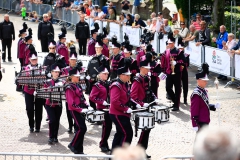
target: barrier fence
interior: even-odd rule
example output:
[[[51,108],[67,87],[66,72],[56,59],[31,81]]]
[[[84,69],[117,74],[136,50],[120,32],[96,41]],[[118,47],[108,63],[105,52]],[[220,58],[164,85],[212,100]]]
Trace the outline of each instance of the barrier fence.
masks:
[[[240,56],[236,55],[231,57],[226,51],[211,47],[207,46],[196,46],[195,42],[189,42],[188,46],[185,48],[185,52],[190,55],[190,64],[199,67],[203,62],[207,62],[209,65],[209,70],[216,73],[230,77],[233,77],[240,80]],[[37,4],[32,3],[28,1],[24,2],[28,12],[36,11],[38,15],[41,15],[50,11],[51,11],[53,15],[53,19],[63,21],[75,25],[80,21],[80,17],[77,11],[69,10],[64,9],[66,8],[58,8],[53,5]],[[116,35],[120,43],[124,41],[123,37],[125,33],[129,36],[130,44],[137,47],[140,45],[140,41],[142,33],[142,28],[133,28],[130,26],[123,26],[114,22],[109,22],[97,20],[96,22],[98,23],[100,28],[98,33],[102,33],[102,29],[108,25],[109,25],[109,37]],[[166,48],[166,42],[168,38],[165,34],[162,39],[158,39],[158,33],[155,32],[154,39],[151,43],[156,53],[163,53]],[[0,8],[10,10],[17,10],[20,5],[16,0],[0,0]],[[85,21],[90,25],[90,29],[94,22],[94,19],[90,18],[85,18]]]
[[[161,158],[161,160],[174,159],[187,160],[193,160],[194,156],[193,158],[193,155],[179,155],[175,156],[166,156]]]
[[[76,160],[74,159],[81,160],[109,160],[109,158],[113,158],[113,156],[111,155],[89,155],[71,154],[53,154],[37,153],[39,154],[32,153],[34,154],[28,153],[7,153],[1,152],[0,155],[0,159],[3,160],[38,160]]]

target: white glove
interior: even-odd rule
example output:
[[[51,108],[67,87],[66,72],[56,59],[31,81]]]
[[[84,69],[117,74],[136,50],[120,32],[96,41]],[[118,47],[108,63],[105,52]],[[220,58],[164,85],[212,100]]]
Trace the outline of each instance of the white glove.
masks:
[[[85,108],[84,109],[83,108],[81,112],[83,113],[87,113],[89,110]]]
[[[149,106],[149,103],[144,103],[143,107],[145,107],[145,108]]]
[[[87,78],[85,79],[90,80],[90,76],[89,75],[85,77]]]
[[[162,72],[159,76],[159,77],[161,80],[165,80],[167,76],[167,75]]]
[[[176,61],[171,61],[171,64],[175,66],[176,65]]]
[[[48,72],[47,77],[51,78],[51,73],[49,73]]]
[[[148,76],[151,76],[151,72],[148,72]]]
[[[215,106],[216,109],[220,109],[220,105],[221,107],[220,103],[216,103]]]
[[[35,90],[33,94],[35,97],[37,94],[37,92]]]
[[[88,107],[89,112],[90,111],[91,111],[95,110],[91,107]]]
[[[139,76],[139,73],[136,73],[136,76]]]
[[[132,109],[130,108],[127,108],[129,109],[125,112],[129,113],[132,113]]]
[[[140,109],[141,107],[140,103],[139,105],[138,103],[136,106],[137,109]]]
[[[105,100],[103,103],[104,107],[105,106],[109,105],[109,102],[108,104]]]
[[[193,130],[197,132],[198,131],[198,127],[193,127]]]
[[[154,103],[158,103],[156,104],[160,103],[160,100],[158,99],[153,100],[156,102]]]

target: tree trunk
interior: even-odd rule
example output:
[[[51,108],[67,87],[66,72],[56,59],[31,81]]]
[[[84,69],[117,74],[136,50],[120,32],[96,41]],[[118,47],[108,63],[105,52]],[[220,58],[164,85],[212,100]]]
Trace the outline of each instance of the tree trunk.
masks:
[[[213,30],[214,34],[218,34],[219,32],[219,27],[224,24],[225,19],[224,14],[225,0],[214,0],[213,7],[212,15],[213,19],[212,18],[213,22]]]
[[[155,13],[157,14],[158,12],[162,12],[162,6],[163,8],[162,1],[163,0],[155,0],[155,4],[153,4]]]

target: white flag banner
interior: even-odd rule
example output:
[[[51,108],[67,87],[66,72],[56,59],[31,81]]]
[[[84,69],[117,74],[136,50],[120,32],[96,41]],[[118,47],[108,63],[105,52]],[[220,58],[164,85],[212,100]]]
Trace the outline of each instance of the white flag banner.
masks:
[[[240,55],[236,55],[235,53],[235,77],[239,79],[240,79]]]
[[[168,40],[168,36],[166,35],[165,34],[161,40],[160,38],[160,53],[164,53],[166,49],[166,41]]]
[[[123,26],[122,29],[122,34],[124,37],[125,33],[128,35],[129,39],[131,45],[136,46],[138,47],[140,44],[140,37],[141,39],[140,35],[141,37],[140,33],[140,29],[138,28],[133,28],[130,26]]]
[[[209,66],[209,70],[213,72],[228,76],[230,76],[230,57],[226,51],[215,48],[210,47],[206,46],[205,47],[205,62],[207,62]]]
[[[201,52],[202,46],[203,45],[198,46],[197,47],[195,42],[191,42],[191,40],[188,45],[185,49],[185,53],[189,54],[190,55],[189,60],[190,58],[190,64],[197,66],[201,66],[202,60]]]

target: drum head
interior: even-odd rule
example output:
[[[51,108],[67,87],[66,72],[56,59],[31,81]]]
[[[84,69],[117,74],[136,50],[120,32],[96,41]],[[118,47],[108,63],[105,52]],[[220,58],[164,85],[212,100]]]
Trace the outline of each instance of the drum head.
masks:
[[[95,111],[95,113],[93,113],[99,115],[100,114],[104,114],[104,112],[100,111]]]
[[[94,79],[96,78],[98,74],[97,70],[100,66],[100,62],[99,58],[95,57],[94,57],[89,61],[88,68],[88,72],[90,77]]]
[[[164,106],[155,106],[157,105],[153,106],[154,109],[161,110],[168,109],[168,107]]]
[[[153,113],[147,112],[140,112],[135,114],[137,115],[135,116],[144,117],[153,117],[155,115]]]

